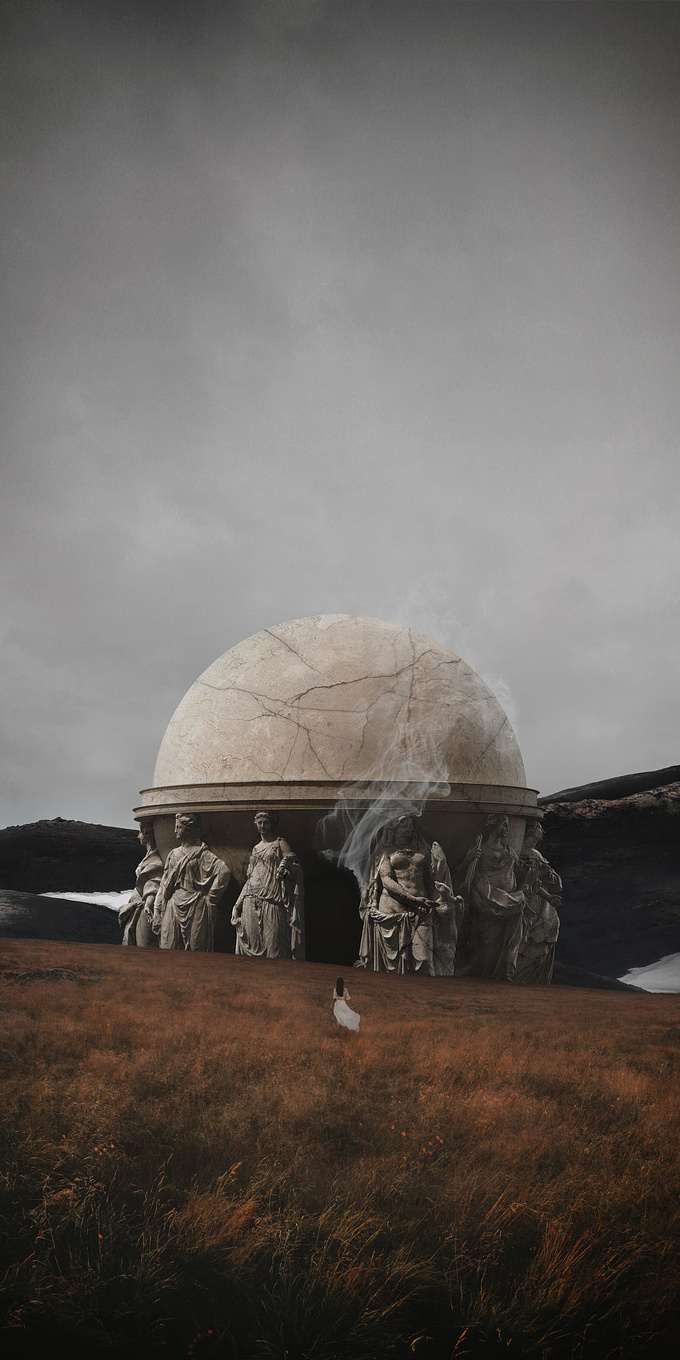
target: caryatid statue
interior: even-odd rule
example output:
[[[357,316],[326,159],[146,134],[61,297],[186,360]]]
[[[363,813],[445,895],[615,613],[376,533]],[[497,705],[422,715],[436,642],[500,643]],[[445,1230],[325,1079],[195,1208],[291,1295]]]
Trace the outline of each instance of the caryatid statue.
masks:
[[[450,874],[443,850],[435,841],[431,846],[416,826],[412,816],[403,814],[383,829],[373,855],[360,908],[363,924],[359,958],[355,966],[382,972],[452,975],[454,971],[458,918],[463,902],[453,895]]]
[[[160,937],[160,948],[165,949],[181,949],[214,952],[214,931],[216,911],[227,887],[232,872],[225,863],[212,853],[202,839],[199,814],[181,813],[175,817],[175,837],[181,843],[168,854],[155,903],[153,929]]]
[[[127,904],[119,909],[119,923],[123,931],[122,944],[149,947],[157,947],[157,941],[152,928],[155,900],[163,873],[163,862],[157,850],[152,820],[141,821],[138,839],[147,851],[137,867],[135,886]]]
[[[549,985],[553,973],[555,950],[560,924],[556,908],[561,905],[562,880],[537,848],[543,836],[543,828],[536,818],[528,822],[519,861],[518,885],[524,893],[523,926],[515,973],[515,982]]]
[[[299,860],[286,840],[276,834],[276,813],[266,810],[257,813],[254,820],[260,839],[251,852],[245,884],[233,908],[232,924],[236,929],[235,953],[247,957],[261,957],[304,960],[304,892],[302,870]]]
[[[485,832],[470,849],[455,874],[455,886],[464,898],[465,908],[459,934],[456,974],[501,980],[513,980],[522,934],[522,913],[525,903],[524,893],[517,888],[518,855],[506,842],[510,819],[504,814],[492,814],[487,818]]]

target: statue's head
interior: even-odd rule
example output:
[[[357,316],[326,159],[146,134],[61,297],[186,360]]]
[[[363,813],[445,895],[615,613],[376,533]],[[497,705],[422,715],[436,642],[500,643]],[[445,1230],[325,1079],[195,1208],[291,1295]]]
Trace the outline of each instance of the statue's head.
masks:
[[[201,825],[199,813],[177,813],[175,819],[175,835],[176,839],[180,839],[189,831],[195,831],[200,834]]]
[[[394,844],[399,847],[405,847],[413,843],[415,829],[412,815],[405,814],[396,818],[392,825],[392,839]]]
[[[508,815],[501,813],[491,814],[487,817],[485,829],[487,836],[496,835],[507,835],[509,828],[509,820]]]
[[[533,849],[542,840],[544,833],[541,823],[538,819],[534,818],[527,822],[524,837],[524,846],[529,849]]]
[[[146,846],[147,850],[151,851],[156,849],[156,844],[154,826],[153,821],[145,819],[140,822],[138,835],[138,839],[142,845]]]
[[[276,828],[278,820],[276,813],[267,809],[258,811],[255,815],[254,819],[255,825],[261,837],[273,834]]]

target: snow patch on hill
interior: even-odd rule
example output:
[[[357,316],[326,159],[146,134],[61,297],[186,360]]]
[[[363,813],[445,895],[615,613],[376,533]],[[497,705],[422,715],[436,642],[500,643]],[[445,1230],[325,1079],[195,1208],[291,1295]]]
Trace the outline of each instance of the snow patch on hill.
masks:
[[[98,891],[86,892],[74,892],[66,891],[46,892],[38,895],[45,897],[58,898],[72,901],[105,906],[117,912],[119,908],[127,903],[132,892],[132,888],[125,891],[103,892]]]
[[[665,956],[656,962],[644,967],[631,969],[618,980],[627,984],[635,986],[652,993],[680,993],[680,953]]]

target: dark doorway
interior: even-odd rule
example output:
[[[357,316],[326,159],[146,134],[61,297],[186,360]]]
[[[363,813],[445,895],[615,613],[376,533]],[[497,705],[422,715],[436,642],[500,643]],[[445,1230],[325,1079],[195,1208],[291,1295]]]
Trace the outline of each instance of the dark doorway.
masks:
[[[325,863],[314,870],[308,876],[305,886],[306,960],[351,967],[358,957],[361,934],[361,922],[359,914],[360,892],[355,878],[351,871]]]
[[[224,896],[216,912],[214,948],[216,953],[235,953],[236,931],[231,924],[231,916],[234,905],[241,891],[241,886],[233,874],[232,874]]]

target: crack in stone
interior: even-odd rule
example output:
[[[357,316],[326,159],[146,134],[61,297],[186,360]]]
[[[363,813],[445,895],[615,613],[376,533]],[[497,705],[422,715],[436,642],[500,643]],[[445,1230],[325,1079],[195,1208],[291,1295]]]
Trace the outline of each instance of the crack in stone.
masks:
[[[246,697],[259,708],[259,712],[230,720],[236,725],[245,726],[274,718],[290,724],[294,730],[293,739],[285,756],[281,753],[281,770],[266,770],[249,751],[246,759],[264,776],[285,779],[297,747],[303,764],[307,753],[327,779],[331,777],[315,744],[316,739],[333,741],[332,720],[342,713],[354,717],[361,723],[361,734],[355,756],[364,756],[372,718],[377,707],[389,698],[399,700],[397,713],[393,720],[395,735],[381,756],[387,762],[403,744],[403,734],[409,735],[415,722],[414,738],[421,737],[424,745],[431,739],[434,755],[441,745],[436,721],[423,723],[419,708],[418,722],[414,716],[417,683],[416,668],[429,658],[430,666],[424,679],[426,683],[434,672],[454,664],[464,664],[458,656],[442,657],[434,647],[425,647],[419,652],[411,629],[406,629],[411,651],[410,661],[388,673],[366,674],[347,679],[311,685],[289,697],[277,696],[231,684],[214,684],[202,678],[195,683],[199,688],[222,694]],[[367,685],[372,686],[386,684],[373,699],[363,696],[357,706],[318,706],[309,700],[316,694],[345,691]],[[504,714],[502,720],[481,751],[472,762],[471,772],[478,768],[508,722]],[[270,637],[281,644],[317,675],[323,674],[304,658],[297,649],[270,629],[264,629]],[[439,710],[450,707],[449,696],[434,698],[419,694],[419,705]],[[195,761],[207,781],[210,762],[202,761],[195,743],[187,742]],[[220,741],[220,725],[211,701],[206,716]],[[330,731],[326,733],[313,727],[311,720],[318,715],[328,718]],[[399,681],[408,674],[407,693],[400,693]],[[298,749],[298,733],[304,734],[304,746]],[[397,722],[398,715],[405,713],[403,721]],[[466,698],[455,689],[456,698]],[[183,740],[176,749],[186,749]],[[412,764],[405,750],[407,765]],[[489,702],[497,702],[489,694]]]
[[[490,748],[494,744],[503,728],[509,721],[505,714],[497,729],[490,739],[487,744],[475,759],[472,764],[472,769],[479,765]]]
[[[284,710],[300,706],[301,701],[309,695],[314,693],[346,688],[367,682],[388,681],[395,681],[412,669],[412,663],[408,663],[394,673],[386,674],[371,674],[358,676],[350,680],[338,681],[323,685],[314,685],[285,698],[272,696],[259,691],[246,689],[234,685],[214,686],[202,680],[195,682],[225,694],[229,692],[236,694],[241,694],[259,701],[264,710],[265,702],[276,706],[250,718],[239,718],[235,721],[246,723],[260,720],[261,716],[288,717]],[[357,708],[346,709],[338,708],[329,709],[318,708],[308,705],[306,711],[312,713],[331,713],[345,712],[349,714],[359,712]]]
[[[271,629],[265,628],[263,631],[287,648],[290,652],[297,656],[306,667],[312,670],[317,674],[321,675],[321,672],[304,658],[301,653],[283,638],[274,633]]]
[[[403,696],[399,695],[397,690],[393,689],[387,689],[382,691],[378,696],[367,705],[364,716],[361,739],[357,754],[358,757],[363,752],[365,739],[373,708],[380,703],[383,698],[387,695],[395,695],[403,700]],[[356,712],[359,710],[352,710]]]

